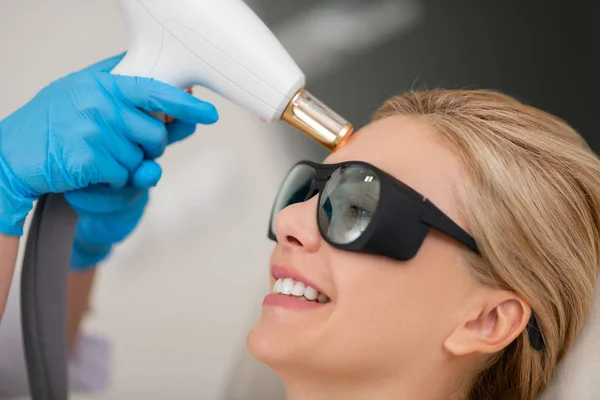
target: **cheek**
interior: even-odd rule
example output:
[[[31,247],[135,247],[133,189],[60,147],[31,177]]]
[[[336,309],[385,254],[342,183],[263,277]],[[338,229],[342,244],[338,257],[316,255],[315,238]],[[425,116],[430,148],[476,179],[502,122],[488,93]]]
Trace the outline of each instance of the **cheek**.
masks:
[[[416,344],[425,342],[441,342],[445,336],[452,328],[466,291],[463,283],[462,272],[457,264],[456,250],[435,245],[435,240],[424,244],[417,257],[407,262],[400,262],[373,256],[357,255],[346,255],[336,262],[335,279],[338,292],[338,304],[330,322],[332,341],[339,340],[343,337],[365,351],[376,351],[381,347],[384,352],[395,351],[402,355],[410,353]],[[377,338],[377,341],[364,341],[363,338]]]
[[[430,333],[433,322],[430,302],[422,301],[427,282],[414,273],[414,269],[405,264],[377,257],[347,253],[344,257],[339,257],[335,263],[335,279],[337,295],[335,308],[322,335],[316,343],[323,360],[336,360],[335,365],[329,367],[350,373],[356,369],[362,370],[369,369],[376,375],[395,370],[408,359],[414,359],[413,353],[421,341],[430,339],[422,336]]]
[[[339,282],[339,294],[335,324],[342,330],[360,340],[361,337],[377,337],[386,342],[395,343],[400,337],[408,337],[419,332],[419,325],[430,325],[427,320],[435,306],[431,300],[430,282],[426,274],[418,270],[419,266],[370,256],[358,256],[357,258],[346,263],[346,271],[336,278]]]

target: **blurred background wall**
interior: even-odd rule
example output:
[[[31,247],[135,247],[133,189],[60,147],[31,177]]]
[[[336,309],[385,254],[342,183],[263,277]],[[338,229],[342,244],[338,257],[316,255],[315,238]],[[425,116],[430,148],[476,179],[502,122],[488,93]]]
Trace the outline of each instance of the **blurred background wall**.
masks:
[[[261,301],[267,290],[268,258],[272,245],[266,238],[266,223],[274,194],[286,170],[300,158],[321,159],[326,152],[291,129],[281,125],[266,125],[213,93],[197,88],[195,94],[218,105],[222,121],[212,127],[200,127],[194,137],[169,149],[162,161],[165,177],[153,193],[145,219],[130,240],[119,246],[113,257],[103,266],[94,296],[94,309],[84,329],[107,336],[113,343],[112,390],[94,399],[277,399],[283,395],[277,378],[247,355],[244,343],[246,332],[259,315]],[[247,0],[248,4],[265,20],[306,73],[311,91],[359,127],[367,123],[373,111],[389,96],[413,88],[496,88],[564,118],[583,133],[595,149],[600,148],[597,119],[598,97],[599,1],[573,0],[568,2],[512,1],[499,2],[368,0]],[[0,118],[5,117],[55,78],[127,49],[127,34],[114,1],[48,0],[0,0]]]

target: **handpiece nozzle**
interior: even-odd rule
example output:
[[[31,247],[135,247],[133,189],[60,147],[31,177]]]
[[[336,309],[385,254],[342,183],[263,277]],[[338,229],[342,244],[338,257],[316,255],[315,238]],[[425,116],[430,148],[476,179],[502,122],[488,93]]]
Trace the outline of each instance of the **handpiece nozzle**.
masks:
[[[351,134],[353,130],[353,125],[345,120],[307,91],[301,88],[294,96],[283,113],[282,120],[294,127],[332,152],[337,150]]]

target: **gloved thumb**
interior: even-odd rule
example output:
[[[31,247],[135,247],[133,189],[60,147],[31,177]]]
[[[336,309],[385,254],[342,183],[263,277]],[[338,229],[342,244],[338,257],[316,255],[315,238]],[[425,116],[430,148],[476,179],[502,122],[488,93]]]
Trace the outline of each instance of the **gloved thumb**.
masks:
[[[134,186],[138,188],[145,189],[153,187],[157,185],[162,175],[162,169],[159,164],[154,161],[148,160],[142,161],[142,163],[134,173],[132,182]]]

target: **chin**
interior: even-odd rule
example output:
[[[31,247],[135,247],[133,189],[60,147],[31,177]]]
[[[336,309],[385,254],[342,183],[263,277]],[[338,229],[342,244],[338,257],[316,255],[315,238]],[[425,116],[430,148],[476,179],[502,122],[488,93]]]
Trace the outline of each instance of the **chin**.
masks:
[[[256,324],[250,331],[247,336],[246,343],[248,351],[253,358],[260,362],[272,367],[286,363],[293,362],[295,349],[297,342],[296,340],[297,334],[289,330],[274,326],[263,321]]]
[[[249,332],[246,339],[247,350],[253,358],[269,367],[279,374],[291,371],[297,372],[314,370],[315,365],[319,365],[323,362],[321,358],[323,351],[320,347],[320,338],[323,332],[303,327],[286,325],[263,318]]]
[[[310,329],[305,326],[289,325],[283,324],[273,321],[268,318],[262,318],[249,332],[246,339],[247,350],[253,358],[274,370],[280,377],[291,376],[334,375],[341,371],[343,376],[348,371],[355,371],[355,365],[350,365],[355,357],[341,350],[337,344],[338,340],[335,335],[331,335],[320,329]],[[357,366],[362,369],[360,362]]]

